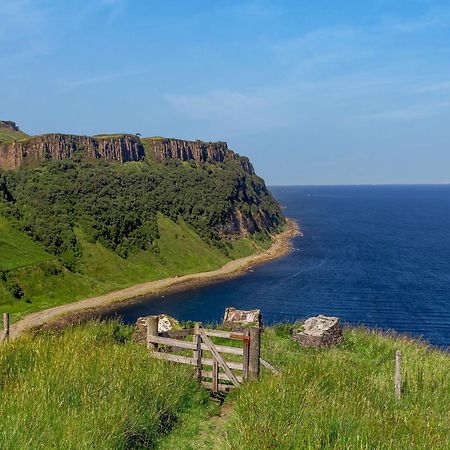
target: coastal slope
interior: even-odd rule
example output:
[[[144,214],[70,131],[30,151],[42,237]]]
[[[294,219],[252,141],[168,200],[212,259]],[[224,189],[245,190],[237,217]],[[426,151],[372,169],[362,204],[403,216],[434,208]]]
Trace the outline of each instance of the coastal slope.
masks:
[[[285,220],[280,207],[248,159],[230,150],[224,142],[187,141],[168,138],[145,138],[130,134],[104,134],[89,137],[54,133],[30,137],[11,121],[0,121],[0,205],[0,312],[10,312],[15,320],[28,313],[95,296],[156,280],[215,270],[236,259],[263,252],[272,245],[273,237],[285,227]]]
[[[11,327],[10,335],[13,340],[26,331],[35,328],[41,327],[48,324],[59,327],[69,323],[73,320],[77,321],[83,317],[87,317],[103,308],[114,308],[114,304],[146,295],[159,295],[169,293],[181,289],[186,289],[236,276],[240,275],[250,267],[260,264],[288,253],[291,247],[291,239],[299,233],[298,225],[293,221],[288,221],[286,229],[274,237],[273,245],[265,251],[229,261],[218,269],[209,271],[165,278],[136,285],[106,294],[51,308],[27,315]],[[57,319],[61,323],[51,323]]]

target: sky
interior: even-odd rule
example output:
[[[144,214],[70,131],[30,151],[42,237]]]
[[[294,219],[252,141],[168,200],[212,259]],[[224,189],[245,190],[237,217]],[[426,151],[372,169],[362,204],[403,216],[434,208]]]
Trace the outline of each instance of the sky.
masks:
[[[83,134],[125,132],[190,139],[225,140],[233,150],[250,157],[258,173],[270,184],[349,184],[450,183],[450,2],[422,0],[248,0],[70,0],[0,0],[0,120],[14,120],[28,134],[55,132]]]

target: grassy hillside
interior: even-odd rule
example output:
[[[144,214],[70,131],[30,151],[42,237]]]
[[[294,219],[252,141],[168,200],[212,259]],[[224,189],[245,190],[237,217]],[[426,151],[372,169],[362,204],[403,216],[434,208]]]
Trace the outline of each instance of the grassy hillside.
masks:
[[[28,137],[28,135],[20,131],[19,132],[9,129],[0,126],[0,143],[5,142],[10,142],[19,139],[23,138]]]
[[[268,329],[264,336],[262,353],[284,372],[278,376],[265,375],[259,383],[254,383],[239,392],[233,400],[234,414],[228,425],[227,448],[244,449],[317,449],[450,449],[450,354],[430,350],[425,347],[401,338],[391,338],[359,329],[347,330],[343,344],[330,350],[301,349],[288,335],[289,325]],[[397,400],[394,394],[394,355],[397,348],[402,351],[404,388],[402,400]]]
[[[159,213],[157,219],[159,234],[156,243],[159,249],[158,253],[139,250],[125,259],[99,242],[93,242],[79,228],[75,231],[81,247],[81,256],[75,270],[70,270],[53,255],[48,254],[25,234],[14,227],[4,218],[0,217],[0,312],[10,312],[13,316],[13,320],[20,318],[23,314],[123,288],[136,284],[172,276],[213,270],[220,267],[230,259],[217,248],[206,243],[181,219],[176,223]],[[233,242],[232,257],[244,256],[265,247],[268,241],[245,240]]]
[[[44,261],[55,259],[55,257],[47,253],[37,244],[32,241],[31,238],[16,229],[4,218],[0,216],[0,271],[5,271],[14,269],[28,265],[34,265]]]
[[[129,329],[112,324],[96,324],[70,330],[61,335],[46,335],[34,340],[23,339],[18,342],[0,347],[0,402],[2,406],[0,414],[0,440],[2,449],[50,448],[67,449],[131,449],[154,448],[155,443],[174,426],[182,413],[207,401],[207,393],[201,390],[195,381],[191,369],[183,366],[173,367],[147,357],[145,348],[126,342]]]
[[[263,334],[262,356],[282,370],[280,375],[263,372],[261,380],[248,383],[230,394],[225,402],[226,416],[217,417],[217,408],[195,381],[194,368],[148,359],[145,349],[129,342],[130,328],[112,322],[74,327],[59,334],[41,334],[33,339],[26,338],[0,347],[0,424],[2,448],[93,448],[101,442],[100,448],[156,448],[162,450],[235,449],[375,449],[442,450],[450,447],[450,355],[401,338],[388,337],[361,329],[346,330],[343,344],[329,350],[302,349],[289,338],[290,324],[267,328]],[[394,355],[397,348],[402,351],[404,388],[401,400],[396,400],[393,387]]]

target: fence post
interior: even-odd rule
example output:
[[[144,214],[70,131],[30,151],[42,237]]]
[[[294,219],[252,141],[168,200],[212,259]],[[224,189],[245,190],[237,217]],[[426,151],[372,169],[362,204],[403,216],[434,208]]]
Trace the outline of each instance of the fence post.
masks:
[[[402,398],[401,397],[401,353],[398,349],[395,354],[395,392],[398,399]]]
[[[151,316],[146,319],[147,333],[147,348],[152,350],[156,350],[157,348],[157,344],[155,344],[150,341],[150,337],[153,336],[158,336],[158,328],[159,316]]]
[[[193,341],[195,345],[196,343],[196,348],[193,353],[193,357],[196,368],[197,379],[201,382],[202,374],[202,355],[201,344],[202,340],[200,335],[200,331],[201,323],[199,322],[195,322],[194,327],[194,332]]]
[[[213,356],[212,376],[212,391],[213,393],[217,393],[218,391],[219,377],[219,365],[217,360]]]
[[[246,380],[249,378],[249,361],[250,339],[250,333],[248,328],[244,330],[243,351],[243,379]]]
[[[249,379],[254,379],[252,380],[258,379],[260,371],[260,339],[261,327],[250,327],[249,330],[250,337],[249,356],[249,370],[248,368],[249,375]]]
[[[3,316],[4,334],[4,339],[3,339],[5,342],[9,340],[10,334],[10,326],[9,313],[4,313]]]

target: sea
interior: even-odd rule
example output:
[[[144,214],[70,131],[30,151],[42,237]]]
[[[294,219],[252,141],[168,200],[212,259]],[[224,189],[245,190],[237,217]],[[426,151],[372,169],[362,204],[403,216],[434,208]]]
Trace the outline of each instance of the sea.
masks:
[[[165,296],[143,298],[119,308],[111,315],[120,316],[125,323],[132,323],[141,316],[165,313],[182,320],[200,321],[206,323],[221,321],[225,308],[231,306],[241,309],[260,309],[265,324],[299,320],[319,314],[339,317],[345,324],[366,326],[395,331],[424,339],[433,345],[445,348],[450,347],[450,185],[376,185],[370,186],[274,186],[269,189],[282,205],[286,216],[295,219],[303,234],[293,239],[293,249],[288,255],[251,269],[244,276]]]

